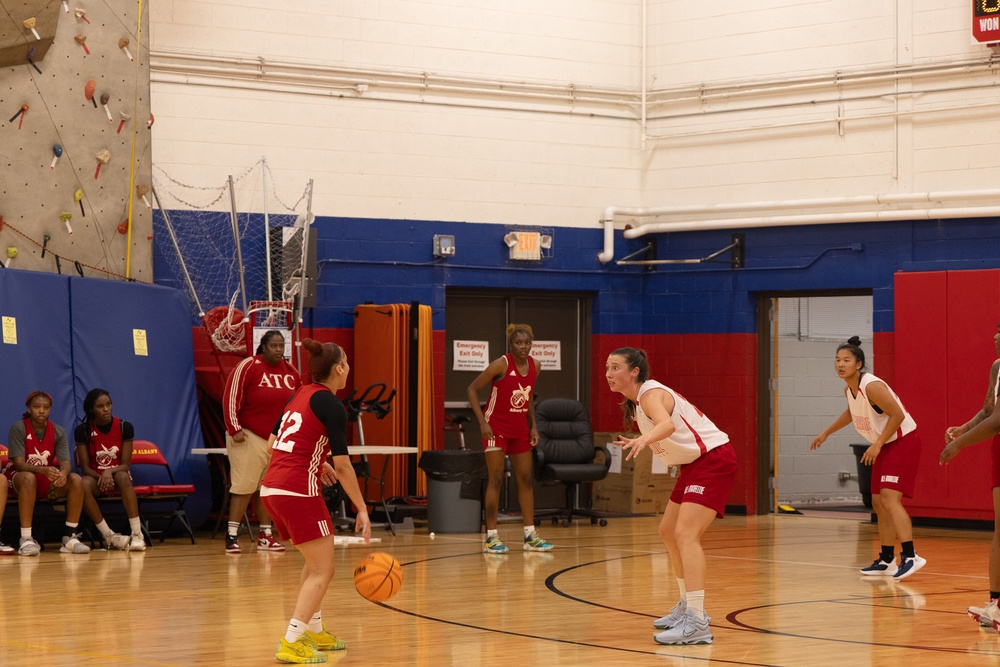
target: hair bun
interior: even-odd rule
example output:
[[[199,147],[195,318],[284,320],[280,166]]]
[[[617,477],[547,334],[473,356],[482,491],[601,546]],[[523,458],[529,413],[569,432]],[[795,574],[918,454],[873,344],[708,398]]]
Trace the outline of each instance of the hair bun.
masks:
[[[322,349],[322,344],[315,340],[310,338],[306,338],[301,341],[301,346],[313,355],[321,353]]]
[[[861,346],[861,341],[860,337],[856,336],[852,336],[848,341],[849,344],[859,347]]]

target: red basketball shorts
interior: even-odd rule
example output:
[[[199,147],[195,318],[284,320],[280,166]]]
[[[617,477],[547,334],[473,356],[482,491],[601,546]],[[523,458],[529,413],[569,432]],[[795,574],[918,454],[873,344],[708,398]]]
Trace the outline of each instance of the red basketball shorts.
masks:
[[[993,437],[991,448],[992,464],[992,488],[1000,487],[1000,435]]]
[[[921,439],[912,432],[885,445],[880,451],[873,464],[872,471],[871,490],[872,494],[878,494],[882,488],[892,489],[900,492],[906,497],[912,497],[915,484],[920,455]]]
[[[483,451],[491,449],[500,449],[506,455],[514,455],[528,452],[532,449],[530,441],[530,438],[510,438],[495,435],[492,440],[483,439]]]
[[[283,540],[289,539],[297,545],[334,534],[330,512],[321,496],[313,496],[307,497],[283,495],[268,495],[260,498],[272,520],[273,526]]]
[[[669,500],[677,504],[688,503],[695,503],[715,510],[719,518],[723,518],[726,502],[736,477],[738,466],[735,451],[730,442],[710,450],[691,463],[681,466],[681,471]]]

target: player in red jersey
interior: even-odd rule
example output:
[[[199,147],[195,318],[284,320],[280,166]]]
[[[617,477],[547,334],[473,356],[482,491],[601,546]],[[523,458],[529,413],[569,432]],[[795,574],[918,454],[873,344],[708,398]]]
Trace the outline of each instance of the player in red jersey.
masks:
[[[491,362],[467,388],[468,401],[480,425],[489,478],[485,495],[486,541],[483,549],[484,553],[503,554],[509,551],[499,538],[497,527],[500,489],[504,472],[504,456],[509,456],[517,483],[519,504],[522,512],[525,551],[549,551],[553,545],[539,537],[534,525],[534,506],[531,450],[538,442],[532,394],[540,369],[540,363],[530,355],[533,339],[531,327],[525,324],[509,324],[506,331],[510,352]],[[480,408],[478,393],[492,382],[492,388],[485,412]]]
[[[736,477],[738,466],[735,453],[727,435],[696,407],[675,391],[649,377],[649,362],[644,351],[633,348],[619,348],[610,354],[606,363],[606,377],[610,390],[624,396],[622,404],[626,426],[637,425],[642,435],[633,439],[620,436],[614,442],[628,452],[627,459],[631,459],[647,445],[667,466],[680,466],[680,473],[659,526],[659,533],[668,550],[682,597],[668,615],[653,622],[654,628],[664,631],[654,635],[655,642],[672,645],[713,643],[714,638],[709,629],[710,618],[705,613],[705,584],[707,565],[700,538],[715,519],[723,517],[726,501]]]
[[[347,448],[347,411],[335,392],[345,387],[350,368],[342,348],[332,343],[321,344],[309,338],[302,340],[302,347],[310,353],[309,372],[313,382],[298,389],[286,405],[269,441],[272,447],[271,460],[261,486],[261,496],[282,539],[290,539],[305,559],[300,588],[289,626],[276,651],[276,659],[281,662],[296,663],[326,662],[328,656],[321,651],[345,649],[346,645],[324,627],[320,607],[335,571],[335,551],[332,519],[321,493],[321,485],[339,482],[357,510],[355,531],[361,533],[366,544],[370,541],[371,525],[367,509]]]
[[[10,462],[4,471],[9,485],[17,494],[21,534],[18,553],[23,556],[38,556],[41,547],[32,536],[31,530],[35,501],[38,496],[66,499],[66,526],[60,551],[64,553],[89,553],[91,548],[80,541],[78,527],[83,507],[85,492],[81,477],[70,470],[70,454],[65,429],[48,421],[53,400],[45,391],[33,391],[26,400],[27,410],[20,421],[14,423],[9,429],[8,442]]]
[[[264,333],[255,355],[239,363],[227,379],[223,397],[223,409],[227,433],[226,444],[230,469],[230,503],[225,552],[231,554],[241,554],[238,538],[239,526],[251,500],[257,492],[267,468],[271,453],[267,439],[285,404],[300,385],[299,375],[295,368],[284,360],[285,340],[280,331],[271,330]],[[284,552],[284,546],[272,536],[270,516],[258,496],[255,508],[260,525],[256,544],[258,550]]]
[[[112,400],[107,390],[96,388],[87,393],[83,402],[84,419],[74,430],[77,460],[82,474],[83,483],[87,493],[84,504],[87,513],[94,521],[108,547],[134,551],[144,551],[146,546],[142,531],[137,498],[133,487],[130,469],[134,431],[133,425],[112,415]],[[120,494],[130,525],[130,536],[120,535],[113,532],[102,516],[96,498],[103,494],[116,492]]]

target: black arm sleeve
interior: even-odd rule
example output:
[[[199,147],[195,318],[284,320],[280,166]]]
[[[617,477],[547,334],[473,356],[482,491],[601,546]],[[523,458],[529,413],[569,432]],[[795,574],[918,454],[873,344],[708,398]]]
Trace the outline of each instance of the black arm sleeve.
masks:
[[[134,440],[134,429],[133,425],[129,422],[125,420],[121,420],[120,422],[123,442],[126,442],[130,440]]]
[[[75,427],[74,432],[74,442],[79,445],[83,445],[87,444],[87,429],[86,424],[80,423]]]
[[[326,427],[331,450],[331,456],[348,455],[346,435],[347,421],[347,413],[343,404],[332,392],[318,391],[310,399],[310,407],[315,415]]]

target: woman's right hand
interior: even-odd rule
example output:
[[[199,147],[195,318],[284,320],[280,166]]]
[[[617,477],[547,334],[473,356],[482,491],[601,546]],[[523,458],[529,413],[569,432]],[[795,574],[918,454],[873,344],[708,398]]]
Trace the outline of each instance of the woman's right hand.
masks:
[[[810,450],[814,450],[819,448],[826,440],[827,436],[823,434],[818,435],[812,442],[810,446]]]
[[[487,421],[486,423],[480,425],[481,435],[483,440],[493,440],[494,438],[493,432],[490,425]]]

